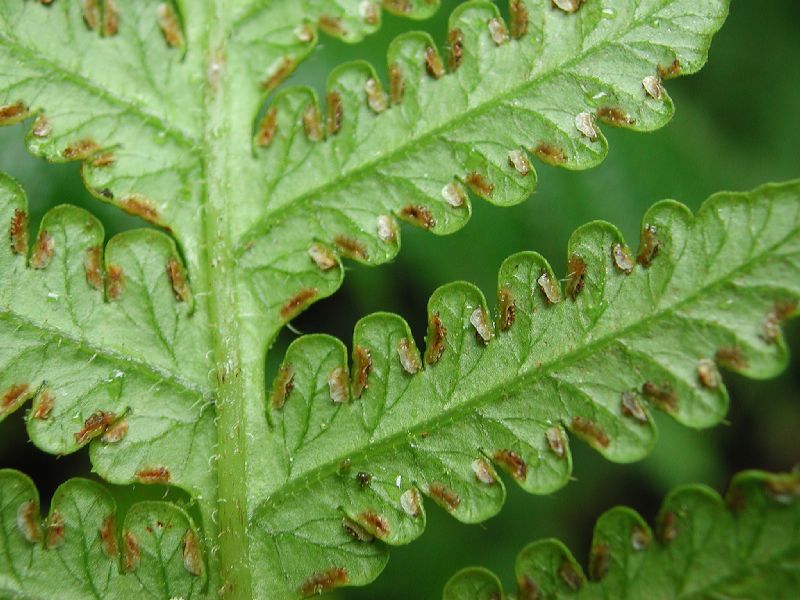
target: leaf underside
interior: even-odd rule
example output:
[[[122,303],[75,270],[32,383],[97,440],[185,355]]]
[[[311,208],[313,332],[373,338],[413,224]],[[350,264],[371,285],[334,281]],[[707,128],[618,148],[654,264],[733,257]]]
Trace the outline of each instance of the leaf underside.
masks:
[[[596,524],[588,564],[588,577],[564,544],[552,539],[534,542],[522,550],[516,562],[517,593],[505,595],[498,579],[490,572],[481,568],[465,569],[452,578],[444,590],[444,600],[515,600],[612,598],[619,599],[683,600],[713,598],[769,598],[777,600],[795,598],[800,585],[800,475],[749,471],[735,476],[724,499],[705,486],[686,486],[673,491],[662,504],[654,532],[637,513],[628,508],[618,507],[602,515]]]
[[[202,513],[205,545],[216,549],[218,521],[234,503],[216,503],[222,479],[233,481],[251,528],[246,570],[253,572],[253,598],[291,598],[372,580],[386,562],[385,544],[406,543],[421,533],[425,519],[420,493],[430,496],[461,521],[476,522],[498,512],[506,492],[495,469],[504,468],[528,491],[545,494],[564,484],[572,467],[566,430],[577,433],[614,461],[641,458],[656,440],[648,406],[661,407],[689,426],[709,426],[723,417],[727,401],[716,364],[757,377],[771,376],[786,363],[779,323],[794,313],[797,299],[797,183],[714,199],[695,219],[676,203],[659,204],[647,215],[640,265],[615,228],[596,222],[577,232],[570,243],[571,273],[565,290],[540,255],[513,255],[500,270],[500,304],[491,314],[480,291],[462,282],[437,290],[429,306],[431,329],[423,355],[399,316],[376,314],[358,324],[352,368],[341,343],[324,336],[304,337],[292,346],[271,395],[262,386],[265,350],[285,322],[341,284],[343,257],[377,265],[393,258],[400,247],[399,219],[444,235],[465,225],[472,195],[502,206],[520,202],[534,190],[536,160],[572,169],[594,167],[608,152],[600,122],[646,132],[666,124],[674,111],[663,80],[699,70],[728,9],[725,0],[597,0],[570,12],[543,0],[513,0],[507,24],[490,2],[465,2],[451,16],[446,56],[426,34],[410,33],[393,42],[385,85],[365,62],[341,66],[330,77],[324,109],[309,89],[279,89],[256,121],[264,100],[313,49],[321,31],[353,42],[378,29],[380,6],[354,1],[160,3],[155,0],[42,3],[14,0],[0,6],[0,125],[32,117],[29,148],[51,161],[82,160],[85,183],[96,196],[165,229],[122,233],[106,243],[100,222],[83,210],[64,205],[47,212],[35,236],[29,229],[27,200],[16,182],[0,177],[0,221],[10,237],[0,248],[0,420],[31,402],[26,421],[31,440],[49,453],[66,454],[89,444],[94,470],[110,483],[169,483],[189,491]],[[233,436],[220,419],[223,391],[238,377],[249,382],[232,401],[243,471],[215,462]],[[144,582],[167,563],[163,560],[108,579],[100,597],[166,587]],[[192,572],[165,576],[186,599],[225,590],[210,552],[207,586]],[[0,570],[7,592],[36,598],[47,583],[9,561]],[[429,17],[439,2],[383,2],[385,9],[413,18]],[[113,511],[100,490],[69,482],[63,495]],[[133,529],[160,511],[185,530],[190,528],[181,509],[159,506],[134,513]],[[230,364],[223,328],[236,331],[236,361]],[[61,560],[43,545],[33,545],[37,563]],[[34,494],[18,473],[3,473],[24,495]],[[67,523],[66,532],[75,527],[96,544],[96,526]]]

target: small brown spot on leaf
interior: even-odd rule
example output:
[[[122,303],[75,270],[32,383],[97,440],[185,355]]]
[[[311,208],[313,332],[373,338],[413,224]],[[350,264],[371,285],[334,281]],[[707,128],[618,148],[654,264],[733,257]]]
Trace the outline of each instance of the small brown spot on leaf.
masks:
[[[796,472],[791,475],[785,476],[776,476],[769,479],[765,482],[765,491],[775,501],[786,505],[794,503],[800,496],[800,477]]]
[[[698,362],[697,371],[698,379],[705,388],[712,389],[718,388],[721,382],[720,374],[713,360],[707,359],[702,359]]]
[[[349,395],[347,378],[347,374],[344,368],[340,367],[336,367],[331,372],[328,378],[328,383],[331,400],[334,404],[343,404],[349,400]]]
[[[99,534],[103,551],[106,555],[106,556],[114,558],[118,555],[118,546],[116,530],[116,521],[114,515],[110,515],[104,518],[99,529]]]
[[[438,482],[435,482],[429,485],[428,492],[429,494],[434,501],[442,507],[451,512],[456,510],[460,504],[460,498],[454,490]]]
[[[269,147],[272,142],[277,131],[277,108],[273,107],[269,109],[260,123],[256,135],[256,142],[261,147]]]
[[[389,72],[390,94],[392,104],[396,105],[402,101],[404,94],[405,86],[403,73],[400,67],[396,62],[389,65]]]
[[[749,365],[749,361],[740,348],[736,347],[721,347],[715,354],[716,362],[721,366],[729,370],[736,371],[741,371],[746,369]]]
[[[522,151],[517,149],[509,152],[508,157],[508,164],[521,176],[525,177],[531,172],[532,166],[526,154]]]
[[[658,523],[658,534],[662,543],[666,544],[676,539],[679,532],[679,525],[678,518],[675,512],[671,511],[665,511],[660,515]]]
[[[579,112],[575,118],[575,127],[582,135],[591,141],[595,141],[598,137],[598,133],[594,123],[594,119],[591,113],[585,112]]]
[[[26,117],[28,113],[26,105],[21,102],[16,102],[16,103],[4,105],[0,105],[0,126],[9,125],[18,122]]]
[[[309,257],[321,271],[327,271],[335,267],[337,263],[336,258],[333,252],[325,246],[316,243],[309,246],[308,253]]]
[[[458,28],[453,28],[448,32],[449,55],[449,66],[451,71],[457,70],[463,59],[463,32]]]
[[[533,151],[539,159],[548,164],[555,165],[561,165],[567,162],[567,156],[565,151],[551,144],[542,142],[533,149]]]
[[[396,14],[410,14],[413,10],[413,5],[411,0],[383,0],[383,4],[386,9]],[[430,0],[427,1],[430,3]]]
[[[662,85],[660,78],[655,76],[646,76],[642,81],[642,85],[646,93],[655,100],[661,100],[664,91]]]
[[[3,394],[2,399],[0,402],[0,413],[9,413],[18,407],[26,398],[30,387],[28,383],[12,384]]]
[[[427,73],[434,79],[439,79],[444,76],[445,72],[441,59],[436,49],[430,46],[425,49],[425,65]]]
[[[42,230],[39,235],[33,250],[33,254],[31,258],[31,266],[35,269],[44,269],[49,265],[53,257],[55,248],[55,241],[48,231]]]
[[[385,111],[388,107],[388,99],[379,81],[374,78],[369,78],[365,83],[365,89],[368,105],[372,111],[378,114]]]
[[[558,575],[570,589],[576,591],[582,588],[585,582],[584,576],[573,562],[566,558],[564,558],[558,569]]]
[[[626,391],[621,394],[621,408],[622,414],[644,424],[648,423],[648,416],[644,409],[640,404],[636,393],[630,391]]]
[[[590,579],[597,582],[602,580],[609,571],[610,563],[610,549],[607,544],[601,543],[593,546],[590,552],[588,572]]]
[[[332,37],[341,37],[345,35],[346,31],[341,19],[338,17],[326,14],[322,14],[318,20],[318,25],[321,30]]]
[[[553,7],[561,10],[567,13],[574,13],[584,4],[585,0],[551,0]]]
[[[52,391],[48,387],[43,387],[38,394],[35,401],[32,416],[34,419],[41,420],[46,420],[50,415],[54,406],[55,397]]]
[[[635,124],[635,119],[623,112],[620,108],[614,107],[602,107],[597,110],[597,117],[605,122],[618,127],[627,127]]]
[[[338,472],[340,475],[349,472],[352,465],[351,459],[347,458],[341,460],[338,466]]]
[[[646,381],[642,387],[642,393],[649,399],[654,402],[659,409],[669,413],[676,413],[678,410],[678,400],[675,392],[669,384],[658,385],[651,381]]]
[[[200,576],[203,571],[203,560],[198,539],[195,533],[192,529],[188,529],[185,534],[183,540],[183,563],[186,570],[193,575]]]
[[[797,303],[792,301],[787,302],[778,302],[773,309],[767,315],[763,321],[760,336],[768,344],[774,344],[781,338],[781,326],[784,321],[797,312]]]
[[[290,75],[296,66],[296,61],[287,56],[283,56],[275,61],[270,67],[268,71],[269,73],[266,78],[261,81],[261,88],[263,92],[267,93],[273,90]]]
[[[305,134],[309,140],[314,142],[322,140],[323,136],[320,111],[316,104],[311,104],[306,107],[303,114],[303,122]]]
[[[100,410],[97,410],[85,420],[83,427],[79,431],[74,434],[74,439],[77,444],[82,445],[103,434],[113,422],[114,423],[117,417],[114,413]]]
[[[93,288],[97,290],[102,290],[104,283],[101,265],[101,250],[99,246],[92,246],[86,250],[84,261],[84,267],[87,283]]]
[[[660,242],[657,236],[658,230],[654,225],[648,224],[643,229],[641,235],[639,251],[637,261],[646,268],[650,266],[660,251]]]
[[[397,240],[398,232],[397,223],[391,216],[385,215],[379,215],[377,218],[377,232],[380,240],[386,243],[395,243]]]
[[[341,130],[343,118],[343,107],[341,95],[337,91],[332,91],[327,94],[327,130],[330,135],[335,135]]]
[[[131,214],[142,218],[152,223],[159,223],[159,214],[155,206],[150,200],[139,194],[129,194],[122,197],[119,202],[121,207],[127,212]]]
[[[505,44],[509,38],[509,34],[504,22],[498,18],[493,18],[488,21],[488,27],[492,40],[499,46]]]
[[[489,198],[492,196],[495,186],[486,179],[482,174],[473,171],[468,174],[466,180],[467,183],[474,192],[479,196],[483,198]]]
[[[100,150],[100,146],[92,139],[87,138],[78,141],[68,146],[62,150],[62,156],[69,160],[82,160],[87,158],[98,152]]]
[[[546,440],[551,451],[559,458],[563,458],[566,453],[566,444],[561,429],[558,427],[550,427],[545,433]]]
[[[493,485],[496,481],[496,476],[490,464],[484,458],[478,458],[471,463],[471,468],[477,480],[486,485]]]
[[[520,455],[513,451],[507,449],[503,449],[498,451],[493,455],[493,459],[510,474],[519,481],[525,481],[527,474],[527,465]]]
[[[170,471],[164,466],[156,466],[143,469],[136,472],[136,478],[140,483],[149,484],[166,484],[170,482],[171,476]]]
[[[359,523],[368,531],[373,535],[379,538],[386,538],[389,534],[389,525],[385,518],[370,510],[366,510],[359,513],[358,518]]]
[[[611,249],[612,259],[616,269],[627,275],[631,274],[635,265],[634,261],[624,244],[618,243],[613,243]]]
[[[314,299],[318,296],[318,290],[315,288],[305,288],[298,292],[284,303],[280,310],[280,315],[282,319],[289,320],[298,314]]]
[[[271,406],[275,409],[281,409],[285,404],[294,387],[294,377],[295,373],[292,365],[288,363],[284,363],[279,369],[273,385],[271,396]]]
[[[366,348],[357,344],[353,351],[353,393],[356,398],[361,398],[363,391],[369,387],[368,379],[372,364],[371,352]]]
[[[580,416],[576,416],[572,419],[571,426],[573,431],[592,446],[598,449],[603,448],[607,448],[610,444],[610,439],[606,432],[602,429],[600,425],[593,421]]]
[[[661,79],[669,79],[674,78],[680,75],[682,70],[680,61],[676,58],[669,65],[665,66],[659,65],[657,70],[659,75]]]
[[[172,256],[167,263],[167,273],[173,292],[175,299],[180,302],[185,302],[191,297],[191,291],[182,264]]]
[[[454,180],[443,187],[441,193],[443,198],[448,204],[454,208],[461,208],[467,203],[467,194],[459,182]]]
[[[114,0],[104,0],[103,13],[103,18],[102,35],[108,37],[114,36],[118,33],[120,20],[120,16]]]
[[[506,284],[500,287],[498,291],[498,326],[501,331],[508,331],[515,321],[516,313],[516,305],[513,293],[510,286]]]
[[[438,312],[430,316],[428,330],[426,338],[426,349],[425,360],[427,364],[434,365],[439,361],[445,349],[445,340],[447,331],[442,322]]]
[[[641,551],[649,547],[651,540],[649,532],[639,525],[634,525],[631,531],[630,542],[633,549],[637,551]]]
[[[123,570],[126,572],[131,572],[138,568],[141,558],[141,553],[137,537],[132,531],[126,530],[123,534]]]
[[[416,518],[421,514],[422,508],[422,502],[420,494],[417,489],[412,487],[401,494],[400,499],[400,504],[403,511],[409,516]]]
[[[122,267],[114,264],[109,264],[107,268],[106,293],[108,298],[111,300],[115,300],[119,298],[124,290],[125,284],[124,273]]]
[[[470,317],[470,322],[475,329],[477,339],[485,345],[491,340],[494,335],[488,313],[481,307],[477,307],[472,313]]]
[[[28,250],[28,237],[29,233],[28,226],[28,216],[26,212],[18,208],[16,208],[12,217],[9,228],[10,247],[13,253],[17,255],[26,255]]]
[[[346,585],[349,580],[348,570],[343,567],[332,567],[326,570],[315,572],[301,584],[299,591],[304,596],[318,595],[338,587]]]
[[[347,534],[356,541],[367,543],[373,542],[374,536],[358,523],[346,517],[342,520],[342,527]]]
[[[343,235],[337,235],[334,240],[334,242],[341,252],[341,253],[350,258],[363,261],[367,261],[369,257],[368,252],[365,245],[353,238]]]
[[[559,283],[552,277],[548,271],[543,271],[537,281],[540,289],[548,304],[555,304],[561,301],[561,289]]]
[[[517,580],[519,595],[518,593],[519,600],[541,600],[542,596],[541,591],[539,587],[529,574],[522,574]]]
[[[400,210],[399,215],[401,218],[421,228],[429,230],[435,227],[436,223],[435,219],[429,209],[422,205],[407,205]]]
[[[511,36],[516,39],[518,39],[525,35],[528,31],[529,23],[529,14],[525,2],[522,0],[511,0],[510,7],[510,24]]]
[[[356,480],[358,483],[360,488],[363,489],[367,488],[370,485],[373,478],[371,474],[366,472],[360,471],[356,475]]]
[[[52,510],[46,525],[46,545],[47,549],[52,549],[57,548],[63,545],[65,540],[65,523],[63,517],[59,511]]]
[[[568,264],[569,275],[566,290],[567,293],[574,301],[584,288],[587,272],[587,266],[584,260],[578,254],[572,254],[569,259]]]
[[[32,499],[21,504],[17,509],[16,520],[17,526],[25,539],[31,543],[36,543],[40,542],[42,538],[42,534],[39,516],[39,511],[37,503]]]
[[[129,425],[127,419],[119,419],[108,427],[101,437],[101,441],[105,444],[114,444],[122,441],[128,433]]]
[[[180,23],[177,14],[170,3],[165,2],[158,5],[156,11],[158,23],[166,42],[170,47],[177,48],[183,47],[184,39]]]
[[[40,138],[44,138],[49,136],[52,132],[52,126],[47,118],[43,115],[39,115],[36,119],[33,126],[32,132],[35,137]]]
[[[100,22],[101,16],[100,4],[99,0],[82,0],[83,19],[87,26],[91,30],[96,30]]]
[[[398,343],[397,351],[401,365],[406,372],[413,375],[419,371],[422,367],[418,351],[414,343],[407,338],[402,338]]]
[[[375,26],[380,23],[380,8],[377,2],[369,1],[362,1],[359,6],[359,14],[367,25]]]

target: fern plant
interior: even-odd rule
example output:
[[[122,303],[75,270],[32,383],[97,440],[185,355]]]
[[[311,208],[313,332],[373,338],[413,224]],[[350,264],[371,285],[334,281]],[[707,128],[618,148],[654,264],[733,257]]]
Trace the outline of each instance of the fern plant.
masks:
[[[439,8],[436,0],[294,1],[9,0],[0,7],[0,119],[5,125],[31,118],[28,148],[51,161],[81,160],[84,181],[93,195],[155,225],[104,239],[103,227],[89,212],[67,205],[49,210],[33,234],[24,193],[8,176],[0,178],[0,222],[7,224],[8,241],[0,247],[0,419],[27,406],[27,434],[42,451],[65,455],[87,446],[95,472],[108,483],[170,484],[190,494],[193,510],[163,501],[137,504],[122,516],[103,485],[83,479],[67,481],[56,493],[45,518],[34,483],[16,471],[0,471],[0,595],[16,598],[298,598],[373,580],[385,564],[387,546],[408,543],[425,529],[425,496],[465,523],[482,521],[500,510],[506,492],[498,468],[529,492],[548,494],[566,483],[571,469],[568,430],[613,461],[639,460],[656,441],[650,406],[696,428],[722,419],[728,402],[718,366],[756,377],[772,376],[786,364],[780,323],[795,313],[798,295],[800,183],[795,182],[713,197],[695,217],[674,201],[657,204],[645,217],[638,249],[631,248],[612,225],[592,222],[572,236],[566,286],[539,254],[512,255],[500,268],[497,303],[492,309],[475,287],[460,282],[437,290],[430,302],[424,353],[399,316],[371,315],[357,325],[350,362],[344,344],[326,336],[303,336],[290,347],[272,386],[265,385],[265,354],[281,329],[308,306],[341,286],[344,258],[374,265],[391,260],[400,249],[400,220],[441,235],[457,230],[469,219],[472,197],[507,206],[529,197],[536,183],[535,160],[571,169],[594,167],[608,152],[600,123],[645,132],[665,125],[674,110],[663,81],[699,69],[728,9],[726,0],[510,0],[506,19],[493,3],[461,3],[451,15],[445,53],[427,34],[403,34],[390,46],[386,83],[365,63],[345,64],[330,76],[323,108],[311,89],[279,86],[315,45],[321,32],[353,42],[378,29],[382,9],[421,20]]]

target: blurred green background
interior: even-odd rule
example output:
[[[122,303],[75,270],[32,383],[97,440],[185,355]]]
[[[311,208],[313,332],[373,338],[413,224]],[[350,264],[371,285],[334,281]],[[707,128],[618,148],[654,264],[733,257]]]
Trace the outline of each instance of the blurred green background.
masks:
[[[642,214],[655,200],[674,197],[696,209],[705,197],[718,190],[748,190],[766,182],[800,178],[800,4],[793,0],[734,0],[730,17],[713,44],[708,65],[697,75],[667,83],[678,110],[669,127],[649,135],[606,129],[611,148],[607,161],[594,170],[577,174],[539,164],[539,190],[525,203],[506,210],[475,202],[472,222],[457,235],[441,238],[408,227],[403,230],[403,249],[395,263],[375,269],[351,266],[342,291],[315,305],[293,323],[302,333],[327,332],[349,341],[355,321],[372,311],[389,310],[406,317],[419,341],[423,339],[426,300],[436,287],[457,279],[472,281],[492,297],[498,268],[504,257],[522,250],[537,250],[550,260],[558,272],[565,272],[567,239],[576,227],[594,218],[612,221],[635,245]],[[481,526],[461,525],[430,504],[428,531],[418,542],[393,551],[389,565],[374,586],[331,594],[341,599],[438,599],[446,579],[458,569],[477,563],[492,568],[510,585],[515,554],[528,542],[548,535],[562,538],[583,562],[590,542],[592,523],[606,509],[624,502],[652,520],[663,495],[676,484],[700,482],[722,491],[734,472],[751,468],[789,470],[800,461],[800,327],[794,321],[786,330],[795,357],[782,378],[761,383],[727,375],[732,401],[728,422],[708,431],[691,431],[660,417],[660,440],[652,456],[636,465],[609,464],[580,443],[575,444],[574,482],[548,498],[526,495],[509,482],[505,511]],[[26,124],[0,130],[0,169],[20,180],[29,194],[34,221],[55,204],[69,202],[89,208],[103,220],[108,235],[144,224],[90,198],[83,188],[77,165],[52,165],[28,155],[23,144]],[[422,28],[445,40],[447,15],[458,1],[446,0],[437,18],[419,24],[387,17],[382,32],[352,47],[326,38],[291,80],[323,89],[327,72],[343,61],[364,57],[385,71],[385,52],[391,38],[404,30]],[[27,442],[21,414],[0,424],[0,467],[19,467],[34,476],[46,502],[56,486],[70,476],[90,472],[86,451],[60,458],[44,455]],[[182,501],[181,495],[165,489],[137,486],[115,488],[121,503],[167,495]],[[286,346],[297,334],[285,330],[268,357],[268,370],[273,373]]]

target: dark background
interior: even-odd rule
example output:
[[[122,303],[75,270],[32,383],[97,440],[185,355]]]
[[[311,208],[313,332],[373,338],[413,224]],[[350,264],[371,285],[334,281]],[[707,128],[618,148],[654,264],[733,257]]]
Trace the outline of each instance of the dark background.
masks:
[[[407,318],[418,340],[423,339],[426,302],[435,288],[458,278],[473,282],[493,296],[497,269],[506,256],[522,250],[537,250],[549,259],[557,272],[565,272],[567,239],[576,227],[594,218],[612,221],[635,245],[641,217],[648,206],[664,197],[680,200],[695,210],[709,194],[721,190],[748,190],[766,182],[800,178],[800,4],[792,0],[734,0],[730,18],[713,43],[708,65],[697,75],[667,83],[678,110],[670,126],[650,135],[606,129],[611,148],[609,158],[597,169],[577,174],[538,164],[540,187],[530,200],[514,208],[499,209],[476,201],[472,220],[463,231],[443,239],[411,228],[403,228],[403,249],[395,262],[377,269],[350,266],[342,291],[312,307],[293,324],[303,333],[328,332],[349,341],[355,321],[371,312],[388,309]],[[797,322],[789,324],[786,335],[795,354],[787,372],[779,379],[758,383],[727,374],[732,406],[727,422],[709,430],[693,431],[660,417],[660,440],[650,458],[633,465],[613,465],[579,443],[574,445],[574,482],[547,498],[527,495],[509,482],[507,504],[501,514],[480,526],[461,525],[429,503],[428,530],[418,542],[394,550],[388,568],[372,587],[338,592],[338,599],[438,599],[446,579],[459,568],[479,563],[497,571],[508,584],[512,581],[514,556],[528,542],[551,535],[563,539],[584,563],[594,520],[607,508],[624,502],[652,520],[665,493],[675,485],[697,481],[722,491],[733,473],[743,469],[789,470],[800,461],[800,329]],[[0,169],[20,180],[29,194],[34,221],[53,205],[69,202],[89,208],[103,220],[108,235],[145,224],[89,197],[81,183],[77,165],[52,165],[27,154],[23,142],[26,124],[0,130]],[[383,30],[362,44],[351,47],[327,38],[292,79],[322,89],[328,72],[344,60],[366,58],[385,71],[385,50],[396,33],[420,27],[445,40],[447,15],[458,2],[445,0],[438,18],[418,24],[387,17]],[[46,503],[56,486],[70,476],[90,473],[86,451],[60,458],[45,455],[27,442],[21,413],[0,424],[0,467],[18,467],[33,476]],[[123,505],[143,497],[181,496],[160,488],[133,486],[113,488]],[[267,360],[272,372],[295,333],[284,332]]]

